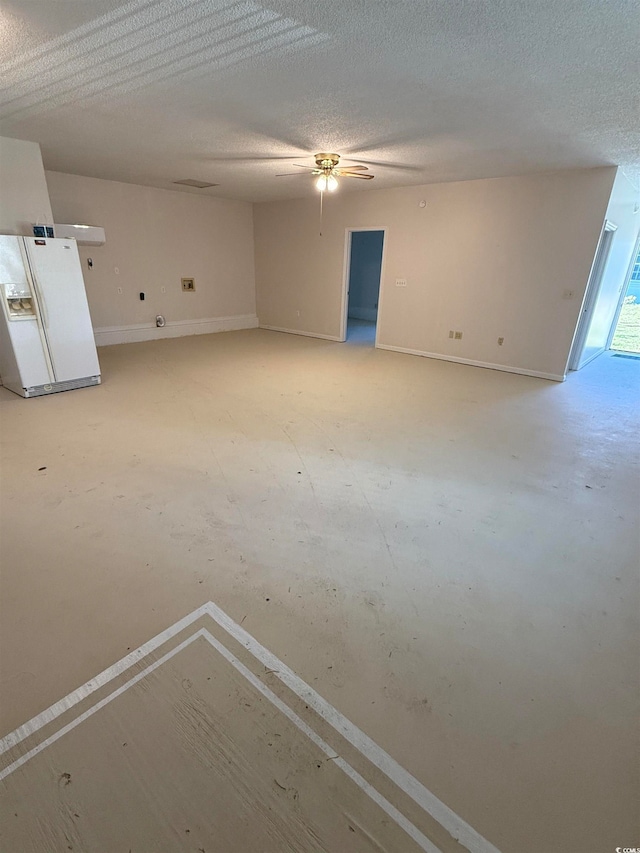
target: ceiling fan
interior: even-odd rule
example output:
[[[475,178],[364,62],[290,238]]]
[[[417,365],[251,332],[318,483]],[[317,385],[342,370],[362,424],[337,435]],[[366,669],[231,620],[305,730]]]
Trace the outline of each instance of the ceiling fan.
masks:
[[[316,168],[297,164],[291,164],[299,168],[305,169],[312,176],[318,176],[315,183],[316,187],[321,193],[326,191],[331,192],[336,190],[339,183],[338,178],[356,178],[366,180],[372,180],[374,175],[361,173],[368,170],[368,166],[359,164],[339,167],[340,155],[333,153],[317,153],[315,157]],[[289,176],[298,175],[303,173],[283,173],[276,176]]]

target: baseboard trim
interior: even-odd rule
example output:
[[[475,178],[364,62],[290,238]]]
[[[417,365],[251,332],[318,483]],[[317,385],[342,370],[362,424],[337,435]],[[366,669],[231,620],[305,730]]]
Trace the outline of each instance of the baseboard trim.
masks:
[[[311,332],[278,327],[276,327],[269,325],[260,324],[259,328],[267,330],[296,335],[305,336],[340,342],[343,342],[340,337]]]
[[[158,327],[153,324],[139,324],[116,327],[104,327],[94,329],[94,335],[97,347],[103,346],[146,341],[164,338],[206,334],[254,328],[258,327],[258,320],[256,315],[236,315],[232,316],[189,320],[168,321],[164,327]]]
[[[483,368],[524,375],[555,381],[562,382],[566,379],[565,375],[547,373],[511,366],[485,362],[437,353],[428,352],[389,345],[377,343],[376,348],[398,352],[473,366]]]

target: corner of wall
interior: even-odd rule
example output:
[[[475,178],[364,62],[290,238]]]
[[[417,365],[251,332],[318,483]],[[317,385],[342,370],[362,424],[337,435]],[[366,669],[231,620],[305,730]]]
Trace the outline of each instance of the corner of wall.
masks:
[[[37,143],[0,136],[0,233],[31,235],[33,223],[53,224],[53,218],[40,147]]]

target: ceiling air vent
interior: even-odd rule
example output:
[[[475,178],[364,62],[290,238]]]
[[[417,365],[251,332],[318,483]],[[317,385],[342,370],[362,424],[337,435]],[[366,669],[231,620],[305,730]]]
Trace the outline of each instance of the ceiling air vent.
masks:
[[[175,184],[202,189],[218,186],[218,184],[210,183],[196,180],[192,179],[185,179],[172,182]]]

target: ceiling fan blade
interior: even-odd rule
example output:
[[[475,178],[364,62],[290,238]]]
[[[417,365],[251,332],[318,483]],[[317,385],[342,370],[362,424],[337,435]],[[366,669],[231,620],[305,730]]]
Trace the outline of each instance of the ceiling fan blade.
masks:
[[[207,158],[207,162],[216,163],[241,163],[245,162],[249,163],[274,161],[272,162],[291,160],[294,155],[276,155],[270,156],[256,155],[249,155],[239,156],[223,154],[219,156]]]
[[[366,162],[370,164],[370,165],[399,170],[411,172],[423,172],[425,167],[413,166],[411,165],[393,162],[375,161],[367,159]]]
[[[362,170],[368,170],[368,166],[360,164],[356,164],[352,165],[347,165],[343,167],[340,167],[347,171]]]
[[[307,177],[301,172],[297,172],[295,173],[282,173],[274,175],[277,177],[288,176],[302,176]],[[313,173],[309,171],[308,174],[313,174]]]
[[[342,172],[340,177],[353,178],[357,178],[366,180],[370,180],[374,178],[374,175],[366,174],[368,175],[358,173]]]

